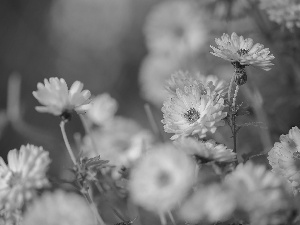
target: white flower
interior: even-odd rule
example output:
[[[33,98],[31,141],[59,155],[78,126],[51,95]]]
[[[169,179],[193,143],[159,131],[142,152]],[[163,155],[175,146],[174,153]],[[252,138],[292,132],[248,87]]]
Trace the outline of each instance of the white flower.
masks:
[[[176,133],[170,138],[173,140],[181,136],[186,136],[198,134],[200,138],[205,137],[208,131],[214,133],[218,126],[223,126],[225,122],[221,120],[226,117],[227,113],[222,111],[224,108],[224,99],[219,96],[210,86],[214,85],[210,84],[207,88],[199,82],[186,82],[188,83],[178,86],[181,88],[176,88],[176,95],[172,95],[164,104],[161,111],[164,113],[162,122],[164,125],[165,132],[172,133]]]
[[[212,184],[204,187],[201,187],[185,202],[180,210],[180,217],[186,221],[193,223],[196,223],[200,221],[207,221],[211,222],[223,221],[227,219],[234,211],[236,206],[236,202],[235,202],[233,193],[220,185],[216,184]]]
[[[210,46],[213,50],[211,54],[229,61],[233,63],[236,68],[243,68],[250,65],[261,67],[262,69],[267,71],[272,69],[268,66],[275,65],[271,63],[271,60],[275,58],[272,54],[269,55],[270,52],[268,48],[264,48],[262,44],[257,43],[253,45],[253,40],[250,38],[244,39],[244,36],[239,36],[235,33],[232,33],[231,37],[227,34],[224,33],[221,38],[216,38],[215,40],[217,47]]]
[[[175,143],[177,145],[189,155],[193,155],[203,163],[211,161],[222,162],[231,162],[236,161],[236,153],[234,153],[232,149],[228,149],[225,145],[221,144],[217,144],[214,140],[203,141],[199,141],[194,138],[189,138],[183,137],[176,140]]]
[[[225,184],[234,192],[238,210],[242,211],[248,214],[250,218],[251,224],[262,225],[267,225],[271,224],[277,225],[285,223],[291,215],[294,207],[289,190],[285,182],[278,176],[270,171],[267,171],[265,167],[260,165],[255,165],[251,162],[246,162],[248,163],[238,165],[235,171],[234,171],[225,178]]]
[[[52,78],[48,79],[50,80],[45,79],[43,84],[39,82],[37,86],[38,90],[33,92],[34,97],[44,106],[37,106],[36,109],[39,112],[45,113],[50,113],[57,116],[69,116],[63,114],[70,114],[73,109],[78,113],[84,113],[88,109],[90,101],[89,99],[91,95],[90,91],[86,90],[82,91],[83,85],[81,82],[77,81],[74,82],[69,91],[66,83],[64,79]]]
[[[32,198],[35,192],[35,190],[43,187],[48,185],[48,181],[46,177],[46,173],[49,165],[50,164],[49,153],[45,151],[42,147],[37,147],[33,145],[22,146],[18,152],[16,149],[9,151],[7,158],[8,160],[8,166],[0,156],[0,209],[3,208],[8,211],[17,209],[23,206],[24,201],[28,200]]]
[[[87,111],[87,117],[94,123],[98,125],[102,125],[113,118],[118,108],[118,104],[116,100],[112,98],[109,94],[105,93],[100,95],[99,95],[93,99],[90,105],[90,107]]]
[[[64,225],[96,225],[97,223],[92,212],[84,199],[76,194],[72,193],[67,193],[60,190],[53,193],[48,193],[44,194],[41,198],[36,200],[31,207],[29,207],[24,216],[23,225],[55,225],[59,224]]]
[[[203,46],[207,39],[207,30],[195,5],[188,1],[180,1],[166,1],[155,6],[148,16],[145,26],[146,43],[150,51],[161,53],[167,53],[182,54],[196,52]],[[175,16],[169,16],[171,15],[177,15]]]
[[[269,151],[268,156],[269,163],[272,167],[272,171],[286,178],[290,182],[293,187],[295,191],[300,191],[300,131],[298,127],[293,127],[287,135],[280,135],[280,142],[276,142],[273,148]]]
[[[132,200],[137,204],[145,208],[145,209],[159,213],[163,213],[173,209],[178,203],[182,201],[192,186],[194,178],[194,170],[195,166],[191,160],[187,155],[180,151],[170,144],[164,144],[149,149],[148,154],[143,157],[132,171],[129,183],[129,189]]]

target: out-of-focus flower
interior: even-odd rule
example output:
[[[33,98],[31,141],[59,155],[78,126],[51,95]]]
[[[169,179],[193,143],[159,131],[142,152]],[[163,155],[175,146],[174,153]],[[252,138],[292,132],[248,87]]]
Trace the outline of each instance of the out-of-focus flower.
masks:
[[[235,210],[236,204],[233,193],[229,190],[222,186],[217,184],[214,184],[199,188],[194,194],[190,196],[188,200],[185,202],[180,210],[180,214],[181,218],[188,222],[195,223],[202,221],[214,222],[226,220]]]
[[[92,141],[89,136],[86,136],[84,140],[84,145],[85,155],[92,157],[99,155],[102,157],[100,159],[109,160],[109,164],[114,165],[118,167],[125,166],[129,166],[137,160],[142,154],[151,144],[153,140],[153,137],[149,131],[144,129],[138,124],[133,120],[120,117],[116,117],[107,123],[102,128],[96,129],[91,132]],[[97,146],[93,146],[92,140],[93,142]],[[96,147],[96,152],[94,148],[94,147]]]
[[[50,163],[49,154],[41,147],[37,147],[33,145],[22,146],[18,152],[16,149],[10,151],[7,156],[8,162],[7,166],[4,161],[0,156],[0,209],[3,208],[7,211],[12,211],[20,208],[26,200],[28,200],[32,198],[35,192],[35,190],[43,187],[49,184],[46,175],[47,170]]]
[[[179,85],[176,89],[176,95],[172,95],[164,104],[161,111],[164,113],[162,122],[164,125],[165,132],[170,133],[176,133],[170,138],[173,140],[181,136],[186,136],[198,134],[200,138],[205,137],[208,131],[214,133],[218,126],[223,126],[225,121],[221,120],[226,117],[227,113],[222,111],[224,108],[224,99],[219,96],[214,90],[211,83],[207,88],[199,82],[190,82],[188,79],[186,84]]]
[[[291,193],[283,179],[270,171],[267,171],[264,166],[255,165],[251,162],[247,162],[245,165],[239,164],[235,170],[225,178],[225,184],[234,192],[239,212],[245,212],[250,217],[251,224],[262,225],[267,225],[271,224],[277,225],[285,223],[291,215],[294,208],[294,204],[291,197]]]
[[[201,18],[201,15],[196,5],[189,1],[180,1],[176,0],[174,1],[165,1],[154,7],[147,19],[145,26],[145,33],[147,45],[150,51],[155,52],[164,53],[187,54],[199,51],[199,49],[203,46],[207,39],[207,30]],[[171,15],[177,15],[175,16],[169,16]]]
[[[136,204],[140,205],[146,209],[159,213],[163,213],[173,209],[177,204],[183,200],[193,183],[195,166],[191,160],[187,155],[170,144],[165,144],[163,145],[159,145],[149,150],[147,154],[140,160],[136,167],[134,167],[131,174],[131,178],[129,182],[129,189],[132,199]]]
[[[80,225],[84,224],[89,225],[96,225],[97,223],[93,214],[88,205],[82,197],[80,197],[76,194],[71,193],[67,193],[63,191],[57,191],[53,193],[48,193],[44,194],[41,198],[36,200],[28,209],[24,216],[23,225],[42,225],[40,224],[48,225],[55,225],[59,224],[68,225]]]
[[[294,189],[294,191],[300,191],[300,131],[298,127],[293,127],[287,135],[280,135],[280,142],[276,142],[273,148],[269,151],[268,156],[269,163],[272,167],[272,171],[286,178],[290,182]]]
[[[94,123],[98,125],[102,125],[113,118],[118,108],[118,104],[116,100],[106,93],[99,95],[93,99],[90,105],[90,107],[87,111],[87,117]]]
[[[230,149],[228,149],[225,145],[221,144],[217,144],[214,140],[202,141],[198,141],[198,140],[194,138],[189,138],[183,137],[176,140],[175,143],[177,145],[188,154],[190,155],[194,155],[195,156],[197,160],[199,160],[204,163],[207,162],[213,161],[220,162],[231,162],[236,161],[236,153],[235,153]]]
[[[87,90],[82,91],[83,85],[81,82],[77,81],[74,82],[69,91],[67,85],[64,79],[52,78],[48,79],[50,80],[45,79],[43,84],[39,82],[37,86],[38,90],[33,92],[34,97],[44,106],[37,106],[36,109],[39,112],[45,113],[50,113],[57,116],[61,116],[66,117],[74,110],[78,113],[84,113],[89,107],[91,93]]]
[[[232,33],[231,37],[227,34],[224,33],[221,38],[216,38],[215,40],[217,47],[210,46],[213,50],[212,54],[216,56],[224,59],[240,66],[247,66],[251,65],[259,67],[267,71],[271,69],[269,66],[273,65],[270,61],[275,58],[272,54],[269,55],[270,52],[268,48],[264,48],[262,44],[257,43],[253,45],[253,40],[250,38],[244,39],[244,36],[239,36],[235,33]]]
[[[288,29],[292,29],[295,27],[300,27],[300,4],[298,0],[260,0],[260,7],[262,10],[266,10],[270,20],[275,22],[281,25],[285,25]]]

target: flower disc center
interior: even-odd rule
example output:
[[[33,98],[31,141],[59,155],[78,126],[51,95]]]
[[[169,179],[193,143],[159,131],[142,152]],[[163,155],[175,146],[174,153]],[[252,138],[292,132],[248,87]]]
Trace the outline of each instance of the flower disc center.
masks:
[[[186,118],[189,123],[193,123],[197,121],[200,117],[200,113],[194,108],[190,108],[185,114],[184,112],[184,117]]]

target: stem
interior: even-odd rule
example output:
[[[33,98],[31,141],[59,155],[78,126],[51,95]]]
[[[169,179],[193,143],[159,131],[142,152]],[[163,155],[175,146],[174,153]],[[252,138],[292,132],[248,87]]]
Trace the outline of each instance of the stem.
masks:
[[[232,86],[234,81],[235,73],[234,73],[232,77],[229,85],[228,94],[228,100],[230,106],[231,104],[231,94]]]
[[[153,131],[156,136],[161,138],[162,142],[164,142],[164,138],[163,135],[160,130],[155,120],[151,109],[149,105],[150,104],[145,104],[144,107],[147,117]]]
[[[234,93],[233,99],[232,106],[234,110],[235,111],[236,111],[236,107],[235,109],[236,104],[236,100],[239,89],[239,85],[237,85]]]
[[[63,138],[69,154],[72,160],[74,165],[76,165],[76,159],[74,154],[69,143],[65,130],[65,123],[66,123],[65,121],[61,121],[60,126]]]

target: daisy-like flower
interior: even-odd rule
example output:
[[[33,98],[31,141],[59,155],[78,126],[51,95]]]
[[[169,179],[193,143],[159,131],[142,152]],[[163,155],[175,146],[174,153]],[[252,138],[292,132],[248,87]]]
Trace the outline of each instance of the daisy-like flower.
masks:
[[[129,189],[132,200],[137,204],[148,210],[158,213],[164,213],[174,208],[178,203],[182,201],[192,186],[194,178],[194,170],[195,166],[191,160],[187,155],[170,144],[154,146],[153,149],[149,149],[148,154],[145,155],[133,169],[131,175],[129,183]]]
[[[221,162],[231,162],[236,161],[236,153],[234,153],[232,149],[228,149],[225,145],[221,144],[217,144],[214,140],[202,141],[198,141],[197,139],[189,137],[190,138],[183,137],[178,139],[177,139],[174,143],[187,153],[188,155],[192,155],[196,157],[197,160],[200,160],[200,162],[204,163],[212,161]]]
[[[275,22],[281,25],[285,25],[288,29],[292,30],[296,27],[300,28],[300,4],[298,0],[260,0],[260,7],[262,10],[266,10],[270,20]]]
[[[265,167],[261,165],[255,165],[251,162],[246,162],[248,163],[238,165],[235,171],[234,171],[225,178],[225,183],[234,193],[237,205],[237,211],[248,213],[251,223],[251,224],[264,225],[275,224],[273,225],[285,224],[291,216],[295,206],[292,200],[292,197],[287,185],[281,177],[269,171],[267,171]]]
[[[211,223],[219,221],[223,221],[227,219],[235,211],[236,204],[233,193],[225,187],[217,184],[212,184],[207,186],[199,188],[196,192],[192,194],[189,198],[182,206],[180,210],[180,215],[182,219],[191,223],[197,223],[200,221],[207,221]]]
[[[100,95],[99,95],[93,99],[90,105],[90,107],[87,111],[87,117],[94,123],[101,126],[102,125],[113,118],[118,108],[118,104],[116,100],[112,98],[109,94],[105,93]]]
[[[166,1],[159,4],[153,8],[146,21],[145,28],[146,43],[150,51],[157,53],[171,53],[182,54],[196,52],[203,46],[207,39],[207,30],[202,20],[199,12],[194,4],[188,1],[174,0],[176,1]],[[169,15],[177,15],[173,17]]]
[[[275,58],[270,52],[268,48],[264,48],[264,45],[258,43],[254,44],[252,38],[246,38],[245,40],[243,36],[238,36],[236,33],[232,33],[231,38],[229,35],[224,33],[221,38],[216,38],[215,40],[217,47],[210,46],[213,50],[212,54],[216,56],[224,59],[231,62],[235,69],[235,81],[237,85],[241,85],[247,82],[247,77],[245,67],[251,65],[259,67],[267,71],[272,69],[268,66],[275,65],[271,63],[271,60]]]
[[[37,147],[33,145],[21,146],[19,151],[15,149],[10,151],[7,157],[8,161],[7,165],[0,156],[0,209],[3,208],[7,211],[12,211],[18,209],[23,205],[25,201],[31,199],[34,195],[36,189],[42,188],[47,185],[48,185],[48,181],[46,177],[46,173],[49,165],[50,164],[49,153],[45,151],[42,147]]]
[[[164,119],[162,121],[166,133],[176,133],[171,138],[173,141],[181,136],[186,136],[198,134],[200,138],[205,137],[208,131],[214,133],[218,126],[223,126],[225,122],[222,119],[226,117],[227,113],[222,111],[224,108],[224,99],[220,97],[218,93],[216,93],[212,87],[206,87],[199,82],[187,82],[186,84],[178,85],[179,88],[176,88],[176,95],[172,95],[163,105],[162,110]]]
[[[295,192],[300,191],[300,131],[298,127],[293,127],[287,135],[280,135],[280,142],[276,142],[273,148],[269,151],[268,155],[268,159],[270,164],[272,168],[272,171],[286,178],[291,184]]]
[[[55,225],[59,224],[68,225],[84,225],[82,224],[91,225],[96,225],[97,223],[93,214],[91,210],[85,200],[81,197],[76,194],[72,193],[67,193],[60,190],[53,193],[48,193],[44,194],[41,198],[36,200],[28,209],[25,214],[22,224],[27,225],[42,225],[40,224],[49,225]]]
[[[87,90],[82,91],[83,85],[81,82],[77,81],[74,82],[69,91],[67,85],[64,79],[52,78],[48,79],[50,80],[45,79],[43,84],[38,82],[37,88],[38,90],[33,92],[33,96],[44,106],[37,106],[36,109],[39,112],[46,113],[50,113],[57,116],[61,116],[62,118],[67,119],[70,117],[72,111],[74,110],[78,113],[84,113],[89,107],[91,93]]]

